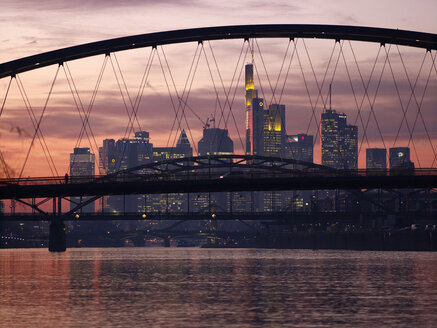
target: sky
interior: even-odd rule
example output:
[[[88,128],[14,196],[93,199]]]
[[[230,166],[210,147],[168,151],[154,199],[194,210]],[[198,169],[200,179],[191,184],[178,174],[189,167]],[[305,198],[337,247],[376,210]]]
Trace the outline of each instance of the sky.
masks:
[[[317,136],[317,123],[327,95],[328,82],[333,75],[333,107],[348,114],[348,122],[359,125],[360,143],[364,140],[360,153],[360,166],[365,165],[365,147],[386,147],[408,145],[409,131],[413,130],[412,159],[422,167],[432,166],[434,152],[437,148],[437,120],[433,114],[437,100],[437,72],[433,70],[432,59],[436,54],[400,47],[401,58],[395,46],[390,50],[393,75],[386,65],[374,105],[380,128],[376,123],[370,111],[370,100],[366,99],[358,69],[354,67],[353,50],[357,57],[365,80],[370,79],[369,98],[375,93],[379,74],[383,69],[385,50],[379,55],[374,75],[370,74],[380,45],[344,42],[342,50],[347,59],[340,56],[340,48],[333,41],[307,40],[296,45],[284,40],[260,40],[254,44],[254,59],[258,72],[254,83],[268,104],[277,101],[278,93],[274,97],[268,82],[274,85],[278,78],[278,89],[284,88],[282,101],[287,107],[287,134],[307,132]],[[60,48],[117,37],[177,29],[226,25],[265,24],[331,24],[381,27],[437,33],[437,2],[433,0],[408,1],[390,0],[369,1],[340,0],[332,1],[312,0],[304,1],[282,0],[269,1],[131,0],[82,0],[70,1],[48,0],[0,0],[0,63]],[[216,82],[221,104],[226,100],[220,85],[220,76],[228,90],[233,74],[250,61],[250,55],[237,63],[240,50],[248,50],[243,40],[206,42],[199,58],[199,67],[189,93],[186,121],[182,120],[180,128],[189,129],[189,138],[195,145],[201,137],[203,122],[215,112],[217,125],[220,109],[212,82]],[[164,47],[160,54],[162,61],[166,55],[173,75],[163,75],[156,53],[152,62],[150,76],[138,112],[138,123],[135,128],[149,131],[154,145],[163,146],[174,143],[174,135],[168,135],[175,118],[165,81],[174,78],[176,89],[182,92],[197,48],[195,43]],[[151,49],[139,49],[117,53],[107,62],[90,119],[96,142],[83,137],[80,146],[95,148],[106,138],[122,138],[129,121],[112,66],[120,65],[127,86],[133,96],[138,89]],[[79,116],[65,76],[65,69],[60,68],[40,126],[60,175],[68,171],[69,155],[76,144],[81,125]],[[12,81],[0,120],[0,149],[10,168],[16,173],[20,173],[34,132],[16,81]],[[57,70],[55,66],[21,74],[20,78],[37,117],[42,111]],[[90,103],[99,72],[105,60],[102,55],[68,63],[85,107]],[[241,79],[231,89],[236,95],[227,127],[233,140],[236,151],[241,153],[244,133],[244,91]],[[41,146],[37,138],[22,176],[50,175],[47,162],[41,151]],[[290,65],[291,69],[287,79],[281,68],[283,58],[290,59],[294,45],[301,61],[294,55]],[[323,101],[317,100],[318,90],[310,65],[314,65],[317,81],[321,83],[326,69],[328,77],[322,88]],[[9,84],[9,78],[0,79],[0,99],[3,103]],[[414,83],[417,75],[417,97],[411,97],[410,83]],[[315,146],[315,161],[320,162],[320,146],[318,140]],[[334,59],[339,58],[337,71],[329,60],[332,50]],[[367,138],[363,136],[363,128],[369,115]],[[405,76],[401,59],[406,63],[410,81]],[[357,115],[357,109],[363,97],[362,116]],[[304,84],[305,80],[312,96],[308,98]],[[403,112],[407,109],[407,125],[403,120]],[[421,115],[417,115],[417,103],[421,104]],[[307,46],[312,57],[304,56]],[[417,73],[424,57],[421,75]],[[317,103],[314,115],[311,106]],[[217,67],[212,63],[216,55]],[[266,75],[263,60],[268,68]],[[211,74],[208,65],[213,66]],[[397,84],[392,82],[395,75]]]

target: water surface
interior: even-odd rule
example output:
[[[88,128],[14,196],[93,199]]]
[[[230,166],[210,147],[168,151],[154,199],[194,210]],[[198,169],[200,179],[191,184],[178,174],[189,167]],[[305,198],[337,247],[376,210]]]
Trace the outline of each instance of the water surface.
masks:
[[[103,249],[69,249],[66,253],[54,254],[42,249],[0,250],[0,326],[9,327],[296,327],[435,327],[437,320],[437,253],[397,252],[377,252],[241,249],[157,248],[107,248]]]

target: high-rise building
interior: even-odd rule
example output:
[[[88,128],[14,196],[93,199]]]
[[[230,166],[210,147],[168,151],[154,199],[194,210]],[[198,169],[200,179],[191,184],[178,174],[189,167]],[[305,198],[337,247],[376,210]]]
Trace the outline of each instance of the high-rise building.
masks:
[[[74,152],[70,154],[70,183],[85,182],[87,177],[92,178],[95,173],[95,155],[91,153],[89,148],[82,147],[84,148],[74,148]],[[74,209],[78,204],[86,200],[85,198],[77,197],[70,197],[70,209]],[[94,212],[94,202],[85,206],[81,210],[81,212]]]
[[[299,134],[295,135],[287,135],[287,143],[286,147],[287,153],[287,157],[293,159],[311,163],[313,163],[313,136],[305,134]]]
[[[198,150],[199,156],[218,155],[232,155],[234,150],[232,139],[229,137],[227,129],[211,128],[203,128],[203,137],[198,143]],[[211,211],[222,212],[227,210],[231,193],[225,192],[220,192],[214,193],[195,193],[192,197],[192,206],[194,210],[202,212]],[[233,160],[229,159],[229,163]]]
[[[386,169],[387,167],[387,152],[385,148],[369,148],[367,149],[366,150],[366,169]]]
[[[107,139],[103,140],[103,146],[99,148],[99,174],[101,175],[105,175],[111,172],[114,172],[115,168],[116,155],[115,146],[115,140],[113,139]]]
[[[358,165],[358,127],[356,126],[346,124],[346,115],[338,113],[332,109],[327,109],[321,116],[321,132],[322,164],[331,167],[339,169],[357,169]]]
[[[152,152],[153,145],[149,141],[149,133],[145,131],[135,132],[134,138],[123,138],[116,141],[114,146],[113,139],[105,139],[103,146],[99,150],[102,157],[100,161],[103,170],[106,163],[107,173],[113,173],[121,170],[125,170],[152,162],[153,153]],[[104,207],[113,212],[139,212],[143,211],[145,200],[145,195],[118,195],[114,196],[109,196]],[[135,173],[141,174],[145,172],[144,168]]]
[[[246,154],[251,155],[263,155],[264,145],[264,137],[263,133],[264,125],[264,102],[263,98],[258,98],[258,91],[254,89],[253,70],[253,64],[247,64],[245,67],[245,79],[246,83],[245,87],[246,91]]]
[[[410,159],[410,148],[408,147],[395,147],[389,149],[389,159],[390,169],[414,169],[414,164]]]
[[[265,156],[283,157],[285,154],[285,105],[279,104],[270,104],[268,110],[264,110],[263,142],[263,152]]]
[[[229,155],[233,154],[233,140],[229,137],[227,129],[213,128],[204,128],[203,131],[203,135],[202,139],[198,143],[198,150],[199,156],[210,155]]]
[[[187,210],[188,202],[188,198],[187,194],[179,193],[174,194],[167,194],[147,195],[145,203],[145,212],[159,212],[163,213],[168,212],[181,212]],[[165,160],[192,157],[193,153],[189,140],[184,129],[183,131],[182,129],[175,147],[153,147],[153,162],[160,162]],[[163,169],[167,169],[164,166]]]

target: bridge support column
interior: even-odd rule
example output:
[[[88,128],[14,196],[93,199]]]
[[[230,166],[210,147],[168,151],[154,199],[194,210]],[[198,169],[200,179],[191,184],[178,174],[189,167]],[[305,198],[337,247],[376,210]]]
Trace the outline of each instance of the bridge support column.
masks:
[[[53,216],[50,224],[49,237],[49,252],[62,252],[66,251],[66,229],[65,225],[61,216],[62,209],[61,205],[62,197],[58,197],[56,205],[56,198],[53,199]]]
[[[66,228],[64,223],[62,219],[57,217],[54,217],[51,222],[50,226],[49,235],[49,251],[52,252],[62,252],[66,251]]]
[[[170,247],[170,236],[166,237],[164,239],[164,247]]]

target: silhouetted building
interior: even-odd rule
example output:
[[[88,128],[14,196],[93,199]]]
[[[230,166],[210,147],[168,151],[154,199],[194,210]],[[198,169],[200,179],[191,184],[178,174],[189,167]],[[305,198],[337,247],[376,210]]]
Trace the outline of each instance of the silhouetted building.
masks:
[[[339,169],[357,169],[358,165],[358,127],[356,126],[346,124],[346,115],[338,113],[334,110],[328,108],[321,116],[321,135],[322,157],[322,165],[324,165]]]
[[[232,155],[234,150],[233,146],[233,142],[229,136],[227,129],[211,128],[203,128],[203,136],[198,145],[198,150],[199,156],[218,155]],[[211,192],[209,193],[194,193],[192,197],[192,207],[195,211],[204,212],[220,212],[227,211],[229,202],[230,193],[226,192]],[[215,164],[208,159],[207,161],[211,164]],[[232,158],[227,161],[231,162]]]
[[[313,136],[305,134],[299,134],[295,135],[287,135],[287,158],[313,163]]]
[[[395,147],[389,149],[389,159],[390,169],[414,169],[414,164],[410,159],[410,148],[408,147]]]
[[[227,129],[213,128],[204,128],[203,131],[203,135],[202,139],[198,142],[198,150],[199,156],[210,155],[229,155],[233,154],[233,142],[229,136]]]
[[[87,181],[87,177],[92,178],[95,173],[95,155],[91,153],[89,148],[74,148],[74,152],[70,154],[70,183],[78,183]],[[70,209],[74,209],[78,204],[88,199],[84,197],[70,197]],[[94,202],[83,207],[79,212],[94,212]]]
[[[369,148],[367,149],[366,150],[366,169],[386,169],[387,167],[387,152],[385,148]]]

